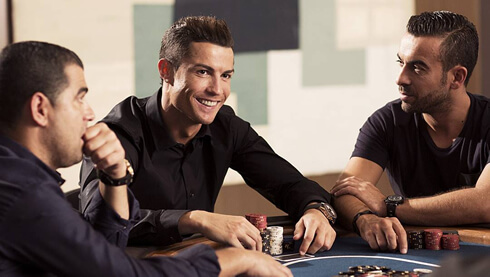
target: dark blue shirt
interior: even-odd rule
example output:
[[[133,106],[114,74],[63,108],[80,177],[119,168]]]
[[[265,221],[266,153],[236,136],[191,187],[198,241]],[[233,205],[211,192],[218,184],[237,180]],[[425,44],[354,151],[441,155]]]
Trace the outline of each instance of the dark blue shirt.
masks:
[[[64,181],[57,172],[51,169],[25,148],[4,136],[0,136],[0,276],[158,276],[217,276],[220,270],[216,255],[212,249],[206,246],[199,246],[172,258],[155,258],[139,260],[130,257],[113,244],[124,246],[127,240],[128,231],[132,225],[132,221],[124,220],[106,204],[99,193],[95,194],[93,207],[87,214],[87,219],[93,223],[97,231],[74,210],[66,200],[60,186]],[[130,194],[131,218],[139,213],[138,204]]]
[[[361,128],[352,156],[365,158],[376,163],[387,170],[391,185],[395,193],[409,197],[429,196],[465,187],[474,187],[483,169],[490,161],[490,100],[484,96],[468,93],[471,103],[463,129],[452,145],[447,148],[442,149],[436,146],[427,130],[427,124],[420,113],[405,113],[401,107],[401,100],[392,101],[374,113]]]

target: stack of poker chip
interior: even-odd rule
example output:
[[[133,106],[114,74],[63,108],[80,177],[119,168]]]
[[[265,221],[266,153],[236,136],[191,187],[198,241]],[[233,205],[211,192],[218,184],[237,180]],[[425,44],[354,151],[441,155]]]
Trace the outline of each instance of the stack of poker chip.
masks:
[[[444,234],[442,235],[441,244],[442,248],[446,250],[457,250],[460,248],[459,243],[459,235],[457,234]]]
[[[281,255],[283,252],[282,246],[283,242],[283,227],[279,226],[271,226],[266,228],[269,232],[270,236],[270,254],[273,255]]]
[[[408,234],[408,243],[409,249],[423,249],[424,247],[424,232],[422,231],[409,231]]]
[[[426,229],[425,231],[424,229],[425,237],[425,248],[431,250],[440,250],[441,248],[441,239],[443,235],[443,234],[442,230],[438,229]]]
[[[245,216],[248,221],[258,229],[261,231],[266,229],[267,227],[267,216],[262,214],[255,214],[251,213],[253,214],[246,214]]]
[[[245,216],[248,221],[257,228],[260,232],[261,237],[262,241],[262,252],[268,254],[270,254],[270,234],[268,230],[267,229],[267,216],[262,214],[246,214]]]

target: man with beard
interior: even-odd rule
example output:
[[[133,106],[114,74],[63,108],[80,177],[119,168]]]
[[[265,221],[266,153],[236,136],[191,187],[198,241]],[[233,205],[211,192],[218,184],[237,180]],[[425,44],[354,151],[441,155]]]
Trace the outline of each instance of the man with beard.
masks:
[[[103,122],[89,127],[87,123],[94,119],[94,115],[85,98],[88,91],[85,81],[82,62],[74,52],[60,46],[42,42],[29,41],[12,44],[3,49],[0,55],[0,174],[0,276],[219,276],[233,276],[242,274],[246,276],[292,276],[291,272],[272,258],[259,252],[233,248],[214,250],[208,246],[200,245],[185,251],[174,257],[163,257],[138,260],[128,256],[124,251],[108,242],[124,247],[132,224],[139,214],[139,206],[126,186],[131,183],[132,171],[129,164],[124,160],[125,152],[115,134]],[[60,187],[64,181],[56,171],[57,168],[70,166],[82,160],[82,153],[91,158],[100,175],[106,175],[104,181],[98,182],[93,208],[85,215],[93,227],[74,211],[64,197]]]
[[[490,146],[490,104],[487,98],[467,92],[466,87],[477,60],[478,52],[478,36],[474,25],[461,15],[444,11],[425,12],[411,17],[407,25],[407,31],[401,41],[398,57],[400,72],[396,82],[399,87],[400,99],[391,102],[374,113],[361,128],[351,159],[332,190],[337,208],[343,221],[349,225],[367,241],[372,249],[384,251],[398,249],[402,254],[407,252],[407,237],[401,223],[430,226],[457,225],[490,222],[490,209],[487,198],[490,193],[490,166],[488,166]],[[395,195],[385,196],[375,186],[386,167]]]

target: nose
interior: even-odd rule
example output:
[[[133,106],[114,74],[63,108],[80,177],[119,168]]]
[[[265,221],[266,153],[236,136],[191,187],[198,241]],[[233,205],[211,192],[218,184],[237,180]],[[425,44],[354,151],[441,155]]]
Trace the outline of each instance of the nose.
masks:
[[[219,95],[223,94],[223,86],[221,78],[217,77],[213,77],[215,78],[210,78],[210,80],[208,86],[208,92],[209,92],[215,95]]]
[[[408,75],[409,72],[408,71],[407,65],[403,65],[400,69],[400,72],[398,76],[395,81],[398,86],[406,86],[410,84],[410,79]]]
[[[94,120],[95,116],[93,109],[86,103],[85,102],[84,119],[84,120],[89,122]]]

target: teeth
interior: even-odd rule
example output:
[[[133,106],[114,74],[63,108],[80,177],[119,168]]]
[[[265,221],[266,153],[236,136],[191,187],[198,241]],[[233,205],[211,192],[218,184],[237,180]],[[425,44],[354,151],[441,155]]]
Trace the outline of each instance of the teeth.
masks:
[[[219,103],[216,101],[212,101],[201,99],[197,99],[199,102],[207,106],[212,107],[217,105]]]

